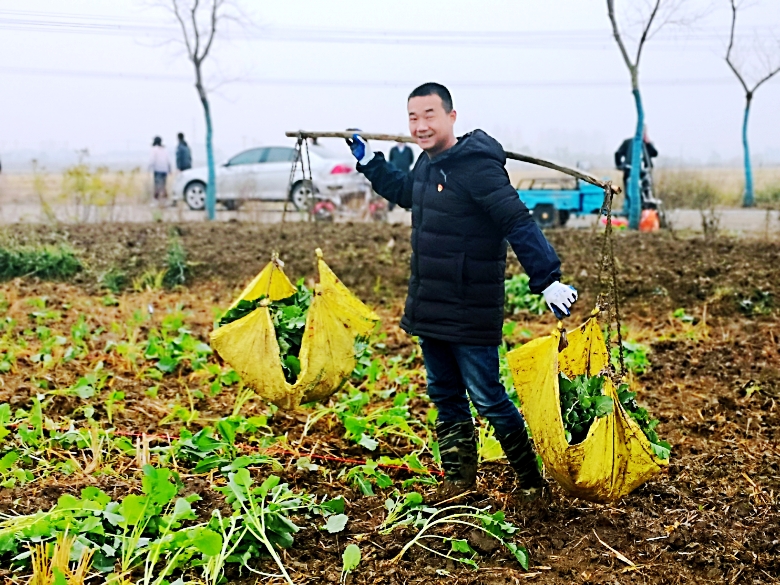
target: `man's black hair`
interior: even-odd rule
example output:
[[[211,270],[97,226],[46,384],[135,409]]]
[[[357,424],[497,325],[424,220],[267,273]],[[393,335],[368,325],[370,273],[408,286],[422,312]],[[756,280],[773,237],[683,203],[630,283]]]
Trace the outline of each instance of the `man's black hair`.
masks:
[[[448,113],[453,110],[453,101],[449,90],[444,86],[438,83],[433,82],[429,82],[421,85],[413,90],[409,95],[408,99],[415,97],[422,97],[432,95],[438,95],[441,99],[444,110]]]
[[[182,133],[178,133],[177,138],[181,141],[185,140],[184,139],[184,134]]]

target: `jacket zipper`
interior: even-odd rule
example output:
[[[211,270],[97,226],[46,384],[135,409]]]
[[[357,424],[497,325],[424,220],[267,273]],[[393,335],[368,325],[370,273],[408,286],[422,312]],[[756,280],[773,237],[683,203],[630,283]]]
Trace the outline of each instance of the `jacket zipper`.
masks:
[[[419,247],[418,249],[419,234],[422,228],[424,211],[424,204],[425,194],[428,183],[428,172],[426,172],[426,177],[421,190],[420,208],[419,225],[415,231],[414,238],[415,239],[414,246],[415,251],[414,258],[414,274],[417,278],[413,308],[412,322],[411,326],[414,330],[416,322],[416,315],[419,303],[419,287],[420,283],[419,268]]]

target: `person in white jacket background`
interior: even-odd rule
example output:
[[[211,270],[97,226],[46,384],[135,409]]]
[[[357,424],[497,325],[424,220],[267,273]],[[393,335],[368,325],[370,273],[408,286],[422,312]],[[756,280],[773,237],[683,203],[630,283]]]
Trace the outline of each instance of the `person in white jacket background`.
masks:
[[[162,143],[162,139],[158,136],[154,137],[150,158],[149,169],[153,174],[154,182],[154,200],[161,201],[167,198],[167,191],[166,186],[167,176],[171,171],[172,167],[168,153]]]

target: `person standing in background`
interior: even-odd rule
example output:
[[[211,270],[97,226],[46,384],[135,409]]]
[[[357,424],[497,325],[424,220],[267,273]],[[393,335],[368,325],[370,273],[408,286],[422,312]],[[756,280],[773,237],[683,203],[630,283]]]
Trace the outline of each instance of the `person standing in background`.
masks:
[[[392,147],[389,153],[389,162],[398,169],[408,174],[410,173],[414,158],[411,148],[402,142],[399,142]],[[396,205],[393,201],[388,204],[388,211],[392,211]]]
[[[169,156],[165,148],[162,143],[162,139],[157,135],[153,140],[152,150],[150,155],[149,170],[153,173],[154,183],[154,199],[159,202],[167,198],[167,193],[166,186],[167,176],[171,171],[171,164]]]
[[[624,214],[628,215],[630,203],[628,187],[632,170],[632,157],[633,137],[629,137],[623,141],[614,156],[616,169],[623,171],[624,197]],[[643,129],[642,156],[639,170],[640,182],[640,199],[641,201],[642,180],[646,173],[650,171],[653,167],[652,159],[658,156],[658,152],[654,144],[650,141],[646,124]]]
[[[182,171],[190,169],[192,165],[191,151],[186,141],[183,133],[178,133],[178,145],[176,151],[176,166],[178,171]]]

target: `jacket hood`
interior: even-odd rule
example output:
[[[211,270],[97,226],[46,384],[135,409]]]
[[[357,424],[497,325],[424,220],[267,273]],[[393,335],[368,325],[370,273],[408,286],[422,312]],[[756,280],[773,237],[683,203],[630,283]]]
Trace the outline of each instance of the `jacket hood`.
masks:
[[[458,142],[451,148],[439,155],[431,159],[431,164],[438,164],[445,161],[454,160],[465,157],[472,157],[476,156],[493,158],[499,161],[503,166],[506,162],[506,157],[504,149],[499,142],[480,129],[476,129],[458,138]]]

